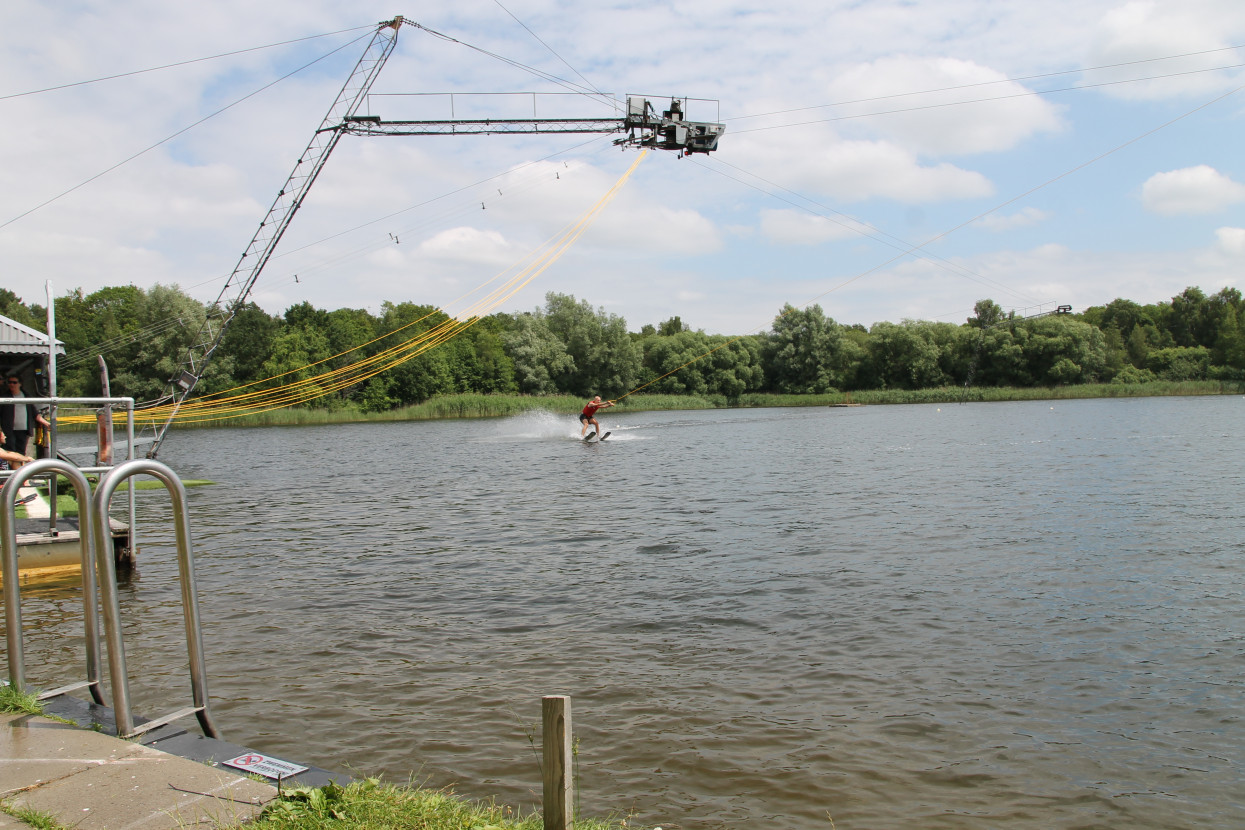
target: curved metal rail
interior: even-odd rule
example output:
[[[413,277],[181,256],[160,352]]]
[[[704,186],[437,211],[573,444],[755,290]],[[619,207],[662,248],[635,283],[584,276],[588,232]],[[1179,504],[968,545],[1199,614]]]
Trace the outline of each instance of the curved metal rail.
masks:
[[[119,600],[113,558],[96,546],[97,564],[100,576],[111,682],[118,737],[129,738],[189,715],[195,714],[206,736],[214,738],[221,737],[210,712],[189,522],[185,510],[186,491],[177,475],[166,465],[150,459],[135,459],[118,465],[101,481],[93,499],[93,515],[96,539],[106,537],[110,501],[119,484],[135,475],[144,474],[154,477],[163,483],[171,496],[174,516],[182,603],[191,678],[193,706],[136,726],[131,708],[125,655],[121,629]]]
[[[96,540],[108,537],[106,517],[104,522],[105,536],[101,537],[91,529],[98,526],[92,522],[90,487],[84,475],[73,465],[58,459],[43,459],[25,465],[13,473],[0,490],[0,543],[2,547],[6,629],[10,682],[18,691],[25,692],[24,654],[20,602],[20,580],[16,541],[15,510],[17,492],[24,483],[40,475],[48,475],[51,494],[56,492],[54,473],[64,475],[74,486],[79,506],[79,529],[86,654],[86,680],[42,693],[38,697],[45,699],[86,687],[96,703],[104,703],[100,683],[101,650],[98,623],[99,612],[97,598],[96,571],[93,565],[94,552],[101,547]],[[110,553],[106,551],[99,556],[112,564]],[[115,597],[116,590],[114,574],[112,590]]]

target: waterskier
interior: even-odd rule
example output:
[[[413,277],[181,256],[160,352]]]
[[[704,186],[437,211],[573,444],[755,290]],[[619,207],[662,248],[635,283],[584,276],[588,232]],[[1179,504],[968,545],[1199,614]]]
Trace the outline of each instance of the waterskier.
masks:
[[[615,401],[602,401],[601,397],[597,395],[592,400],[587,403],[579,417],[582,425],[581,430],[581,438],[584,436],[590,423],[595,428],[596,433],[600,433],[600,425],[595,416],[596,411],[602,408],[607,408],[615,405]]]

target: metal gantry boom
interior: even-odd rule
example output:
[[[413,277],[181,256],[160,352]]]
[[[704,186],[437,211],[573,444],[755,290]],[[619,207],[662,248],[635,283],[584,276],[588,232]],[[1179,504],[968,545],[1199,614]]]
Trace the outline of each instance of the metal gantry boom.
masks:
[[[367,92],[394,48],[403,17],[399,16],[381,24],[307,147],[302,154],[214,303],[188,352],[178,377],[170,380],[161,402],[172,401],[172,408],[162,427],[147,427],[143,432],[154,431],[154,438],[147,452],[148,458],[155,458],[166,433],[184,400],[191,394],[234,316],[246,301],[260,273],[341,136],[340,125],[357,111],[366,99]]]
[[[626,117],[603,119],[491,119],[433,121],[382,121],[378,116],[358,114],[372,85],[395,46],[399,28],[408,21],[400,16],[378,24],[377,31],[263,220],[208,313],[176,377],[170,380],[158,404],[172,404],[163,425],[144,427],[142,438],[152,435],[146,457],[154,459],[171,424],[186,398],[192,393],[231,322],[250,296],[253,286],[338,141],[344,135],[390,135],[394,136],[520,133],[628,133],[614,144],[678,151],[682,155],[715,151],[725,128],[721,123],[686,121],[683,114],[684,99],[670,98],[670,107],[658,115],[647,98],[628,96]]]
[[[659,116],[647,99],[637,96],[627,96],[627,116],[620,118],[561,119],[541,118],[505,119],[459,119],[412,121],[384,121],[378,116],[347,116],[340,128],[345,133],[364,136],[414,136],[542,133],[547,134],[628,132],[627,136],[617,140],[617,144],[672,150],[687,154],[698,152],[707,153],[715,150],[725,127],[721,123],[688,121],[683,118],[683,100],[671,98],[670,107]]]

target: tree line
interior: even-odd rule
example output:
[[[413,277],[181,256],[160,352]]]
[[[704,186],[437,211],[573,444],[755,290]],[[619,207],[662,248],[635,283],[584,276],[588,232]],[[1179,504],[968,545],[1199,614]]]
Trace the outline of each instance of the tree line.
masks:
[[[839,324],[818,306],[781,308],[767,333],[734,337],[694,331],[677,317],[631,332],[624,319],[566,294],[548,293],[544,305],[529,312],[495,314],[482,318],[459,336],[406,362],[309,404],[374,412],[419,403],[437,395],[463,392],[616,397],[644,385],[646,393],[719,395],[731,400],[747,393],[815,394],[872,389],[915,389],[965,385],[1026,387],[1092,383],[1137,383],[1155,380],[1245,380],[1245,303],[1239,290],[1227,287],[1210,296],[1193,286],[1168,301],[1144,306],[1122,298],[1081,312],[1019,318],[985,298],[963,324],[909,320],[864,326]],[[69,397],[101,394],[96,355],[103,355],[109,366],[113,392],[143,401],[157,398],[173,375],[210,309],[172,285],[108,287],[87,295],[80,290],[55,300],[57,334],[67,352],[58,362],[58,394]],[[251,302],[240,308],[197,388],[203,395],[238,388],[274,388],[368,358],[448,319],[432,306],[384,302],[379,315],[360,309],[323,310],[304,302],[272,316]],[[44,332],[46,310],[0,288],[0,314]]]

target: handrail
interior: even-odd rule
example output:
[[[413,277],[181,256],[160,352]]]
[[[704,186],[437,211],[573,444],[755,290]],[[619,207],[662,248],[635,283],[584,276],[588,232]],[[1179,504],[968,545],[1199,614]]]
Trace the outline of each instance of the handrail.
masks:
[[[2,547],[6,629],[10,682],[20,692],[25,692],[25,680],[22,627],[20,605],[20,578],[17,554],[15,509],[18,490],[27,481],[42,474],[48,474],[53,500],[56,490],[54,473],[64,474],[74,486],[79,506],[79,533],[83,595],[87,680],[42,693],[40,700],[87,686],[95,703],[104,703],[100,683],[101,650],[98,623],[99,614],[93,548],[99,550],[105,547],[98,542],[101,537],[92,532],[90,486],[85,477],[75,466],[58,459],[43,459],[24,465],[12,474],[0,490],[0,543]],[[105,558],[111,563],[111,556],[100,554]],[[115,596],[115,580],[111,589]]]
[[[98,545],[96,553],[103,598],[103,611],[118,737],[129,738],[190,714],[194,713],[207,737],[220,738],[210,712],[189,525],[185,507],[186,497],[185,489],[177,475],[166,465],[150,459],[132,459],[117,466],[102,479],[94,495],[93,512],[97,539],[107,537],[110,500],[119,484],[134,475],[145,474],[155,477],[164,484],[171,497],[174,515],[181,592],[194,706],[135,727],[130,702],[128,680],[120,620],[120,610],[113,558]]]
[[[134,457],[135,437],[134,423],[135,413],[135,402],[133,397],[22,397],[22,403],[34,405],[47,405],[50,409],[50,417],[53,427],[49,444],[49,457],[58,458],[56,419],[56,408],[61,405],[122,407],[126,410],[127,453],[130,458]],[[137,551],[136,522],[136,501],[131,491],[129,505],[128,547],[132,551]],[[49,514],[49,533],[55,535],[57,512],[55,508],[56,502],[52,499],[51,504],[52,508]],[[96,472],[109,467],[79,467],[86,472]]]

